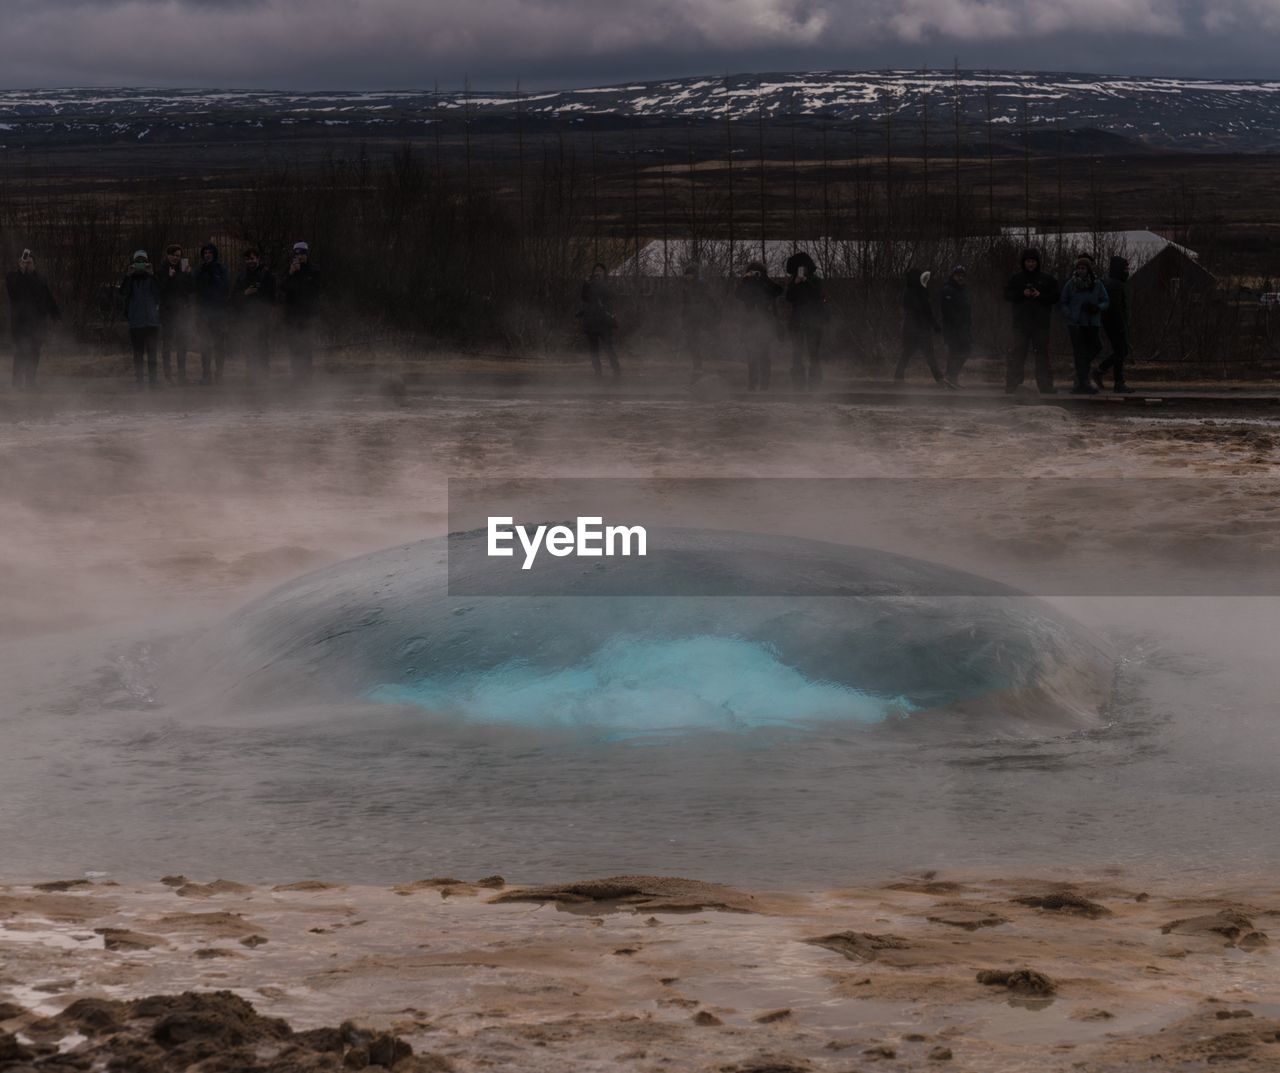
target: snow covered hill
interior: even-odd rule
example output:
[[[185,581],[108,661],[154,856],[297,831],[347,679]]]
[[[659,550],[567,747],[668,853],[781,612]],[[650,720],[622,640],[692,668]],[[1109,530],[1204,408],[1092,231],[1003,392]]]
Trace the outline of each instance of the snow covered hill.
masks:
[[[1099,129],[1152,147],[1191,150],[1267,151],[1280,149],[1280,81],[1217,82],[1181,79],[1003,72],[820,72],[688,78],[555,92],[435,92],[423,91],[315,92],[122,89],[0,90],[0,143],[11,150],[40,144],[205,137],[245,128],[317,130],[328,127],[355,133],[409,133],[464,118],[510,121],[517,113],[537,121],[701,120],[808,117],[808,121],[929,127],[931,139],[943,140],[954,126],[958,101],[962,126],[970,135],[990,124],[1006,138],[1016,138],[1024,131]]]

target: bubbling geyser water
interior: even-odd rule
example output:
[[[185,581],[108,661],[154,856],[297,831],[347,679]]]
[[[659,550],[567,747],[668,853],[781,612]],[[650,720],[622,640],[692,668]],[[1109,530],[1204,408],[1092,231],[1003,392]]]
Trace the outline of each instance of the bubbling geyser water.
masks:
[[[1006,728],[1076,727],[1094,723],[1109,691],[1112,669],[1095,637],[1042,601],[935,564],[862,548],[737,532],[664,530],[649,536],[665,553],[655,560],[590,568],[575,560],[551,560],[534,576],[514,572],[500,596],[451,596],[448,555],[463,556],[481,570],[481,532],[419,542],[361,557],[294,580],[239,611],[203,643],[202,693],[236,709],[355,700],[391,703],[481,724],[597,728],[624,735],[683,729],[741,729],[764,725],[817,726],[830,721],[873,723],[904,716],[916,721],[949,712],[999,719]],[[629,595],[635,592],[802,592],[806,595]],[[467,588],[455,560],[454,591]]]

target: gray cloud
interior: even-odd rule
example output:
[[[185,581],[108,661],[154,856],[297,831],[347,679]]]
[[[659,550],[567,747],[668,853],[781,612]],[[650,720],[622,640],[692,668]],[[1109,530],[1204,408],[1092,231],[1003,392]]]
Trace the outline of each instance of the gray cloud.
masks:
[[[1258,37],[1280,29],[1280,0],[1079,0],[1031,4],[1019,0],[610,0],[260,0],[1,0],[0,78],[11,86],[85,84],[215,85],[276,87],[456,85],[466,73],[489,84],[509,84],[521,75],[543,85],[567,85],[687,72],[830,66],[878,66],[949,60],[954,52],[972,66],[1109,69],[1126,57],[1165,73],[1256,74],[1265,60]]]

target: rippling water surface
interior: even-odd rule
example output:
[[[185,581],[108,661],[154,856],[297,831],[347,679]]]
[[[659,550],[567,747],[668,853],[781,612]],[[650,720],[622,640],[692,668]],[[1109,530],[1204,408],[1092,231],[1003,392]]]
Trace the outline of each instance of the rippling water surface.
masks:
[[[180,871],[196,877],[282,881],[310,876],[382,883],[433,875],[542,880],[621,872],[677,873],[762,887],[828,886],[922,868],[1022,870],[1114,866],[1130,873],[1220,875],[1272,867],[1280,849],[1280,724],[1274,638],[1280,635],[1280,601],[1269,599],[1077,599],[1058,603],[1105,640],[1119,667],[1115,695],[1099,727],[1059,733],[978,733],[912,712],[899,699],[799,677],[765,650],[720,639],[683,639],[676,648],[605,646],[596,660],[549,675],[512,664],[495,677],[463,684],[471,705],[432,716],[440,684],[427,677],[328,705],[276,703],[231,716],[154,693],[156,678],[231,608],[310,567],[411,538],[440,523],[439,506],[410,507],[406,490],[428,464],[412,436],[437,435],[441,474],[519,459],[518,438],[536,427],[542,452],[582,451],[581,437],[551,450],[532,410],[503,404],[482,416],[483,437],[458,413],[432,427],[351,419],[336,447],[328,416],[278,418],[227,432],[212,422],[101,418],[12,430],[6,508],[15,539],[4,550],[11,609],[30,625],[0,644],[0,843],[7,877],[60,878],[92,871],[141,880]],[[874,452],[856,433],[874,418],[845,412],[823,416],[824,454],[809,442],[805,418],[764,410],[704,416],[694,432],[663,411],[671,436],[659,446],[645,421],[600,436],[605,462],[630,457],[633,472],[701,472],[709,442],[732,443],[735,463],[786,468],[762,450],[793,452],[804,472],[832,472]],[[1009,429],[1021,450],[1060,464],[1067,435],[1046,419],[1045,430]],[[936,470],[940,451],[997,434],[960,425],[915,437]],[[206,467],[202,487],[170,469],[174,450]],[[59,476],[90,457],[100,467],[58,496]],[[711,660],[724,672],[710,682],[683,679],[689,666]],[[284,453],[265,471],[258,458],[265,443]],[[297,461],[304,447],[324,460],[312,472]],[[343,443],[369,463],[350,469]],[[852,718],[821,719],[833,706]]]
[[[1277,849],[1273,725],[1262,725],[1228,667],[1188,666],[1137,649],[1123,666],[1117,702],[1103,728],[1056,737],[965,740],[939,726],[906,720],[686,729],[679,733],[626,735],[575,726],[552,730],[429,715],[393,705],[368,704],[323,711],[266,711],[256,719],[187,726],[148,706],[107,708],[8,728],[9,747],[0,759],[0,811],[6,819],[9,874],[43,876],[88,870],[141,879],[173,871],[260,881],[315,876],[352,881],[393,882],[413,876],[502,874],[525,879],[635,871],[683,874],[767,886],[828,885],[917,868],[1038,868],[1079,861],[1153,874],[1169,867],[1204,875],[1267,866]],[[658,725],[689,712],[663,708],[669,683],[656,685],[644,715]],[[508,704],[499,691],[485,702]]]

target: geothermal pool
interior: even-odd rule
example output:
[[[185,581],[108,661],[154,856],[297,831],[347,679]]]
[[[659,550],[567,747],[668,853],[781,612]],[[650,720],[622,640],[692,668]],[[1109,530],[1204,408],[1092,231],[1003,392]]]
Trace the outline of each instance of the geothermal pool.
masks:
[[[12,544],[7,577],[43,580],[10,603],[30,624],[0,642],[8,698],[0,714],[0,826],[10,879],[103,873],[124,880],[170,873],[276,882],[306,877],[384,883],[431,875],[501,875],[527,881],[613,873],[680,874],[759,887],[831,886],[920,869],[1051,870],[1081,864],[1143,875],[1248,873],[1272,866],[1278,847],[1274,640],[1280,609],[1275,598],[953,596],[729,599],[631,598],[631,611],[585,596],[573,607],[448,596],[419,535],[444,531],[438,508],[406,509],[407,493],[458,467],[487,470],[496,452],[467,453],[477,422],[498,442],[528,433],[529,410],[467,402],[435,411],[430,434],[401,414],[346,414],[340,428],[364,464],[332,463],[332,412],[209,416],[186,424],[167,414],[87,415],[14,432],[31,453],[12,454],[6,500],[18,527],[60,521],[56,539]],[[874,414],[778,413],[734,403],[721,408],[705,433],[757,469],[762,459],[735,439],[737,426],[813,474],[811,436],[832,433],[822,422],[857,419],[870,430],[822,465],[911,463],[899,452],[878,453]],[[627,455],[634,471],[696,472],[703,444],[666,443],[661,463],[634,454],[664,410],[594,429],[610,465]],[[1010,436],[1031,457],[1056,458],[1076,427],[1002,430],[961,412],[928,446],[961,449],[975,436]],[[191,460],[221,443],[228,463],[195,493],[145,448],[177,443]],[[50,497],[47,475],[59,451],[75,481],[73,509]],[[566,466],[576,447],[542,442],[538,468]],[[247,432],[282,449],[265,473],[252,456]],[[75,470],[86,438],[95,444],[94,474]],[[439,470],[423,462],[422,435],[434,437]],[[1100,440],[1097,457],[1114,457],[1115,441]]]
[[[233,614],[177,661],[181,669],[158,689],[180,707],[243,713],[283,705],[321,708],[365,699],[411,707],[434,719],[454,717],[463,725],[558,730],[605,738],[778,727],[819,734],[828,724],[921,721],[940,732],[973,733],[975,724],[1011,736],[1028,727],[1058,731],[1097,726],[1110,697],[1115,667],[1099,639],[1046,603],[977,576],[878,550],[730,530],[650,529],[653,557],[609,564],[561,558],[532,571],[494,568],[483,531],[460,532],[367,555],[299,578]]]

